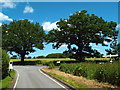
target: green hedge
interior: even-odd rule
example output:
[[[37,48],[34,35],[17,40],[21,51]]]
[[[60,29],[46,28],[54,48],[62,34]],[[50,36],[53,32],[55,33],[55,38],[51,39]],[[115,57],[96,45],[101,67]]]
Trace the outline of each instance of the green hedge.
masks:
[[[107,63],[103,64],[87,63],[76,63],[72,64],[63,64],[60,66],[60,70],[64,72],[72,74],[77,76],[81,76],[85,77],[89,79],[95,79],[101,82],[109,82],[111,84],[120,86],[120,70],[118,70],[120,65],[120,63]]]
[[[2,50],[2,78],[4,79],[8,74],[8,70],[10,58],[6,51],[4,50]]]

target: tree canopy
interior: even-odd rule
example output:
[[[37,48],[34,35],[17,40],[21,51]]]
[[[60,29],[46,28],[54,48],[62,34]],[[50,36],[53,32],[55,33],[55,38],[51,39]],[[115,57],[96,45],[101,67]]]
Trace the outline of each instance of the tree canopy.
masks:
[[[54,29],[50,31],[49,32],[48,36],[49,38],[48,43],[52,42],[53,43],[53,48],[54,48],[58,49],[61,45],[65,44],[69,45],[66,47],[69,49],[64,52],[68,53],[72,53],[75,59],[82,61],[83,60],[84,62],[84,58],[89,55],[93,55],[95,51],[94,51],[90,45],[90,43],[95,43],[96,45],[101,44],[102,46],[106,46],[108,45],[104,43],[106,42],[110,43],[113,40],[117,38],[118,32],[116,29],[116,22],[110,21],[111,22],[106,21],[101,17],[99,17],[93,14],[87,14],[87,12],[86,10],[82,10],[84,11],[74,13],[73,15],[69,16],[69,18],[67,19],[59,19],[61,20],[57,22],[57,25],[58,29]],[[112,40],[110,39],[111,37],[112,39]]]
[[[43,27],[38,24],[40,23],[32,23],[28,20],[27,19],[23,20],[17,20],[19,21],[13,20],[15,21],[10,22],[10,24],[3,24],[2,27],[2,37],[3,39],[2,48],[10,52],[10,53],[13,52],[14,52],[21,56],[21,61],[24,62],[24,58],[26,54],[27,55],[30,53],[35,51],[34,47],[38,48],[39,49],[43,49],[44,47],[43,43],[44,41],[45,34],[43,30]]]

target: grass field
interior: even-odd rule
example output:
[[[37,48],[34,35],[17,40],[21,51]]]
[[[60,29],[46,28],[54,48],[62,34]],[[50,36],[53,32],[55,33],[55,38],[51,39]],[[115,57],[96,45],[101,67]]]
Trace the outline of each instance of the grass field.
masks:
[[[25,59],[25,61],[40,61],[44,62],[57,61],[77,61],[75,59],[65,58],[42,58],[40,59]],[[86,58],[85,60],[91,61],[98,60],[103,61],[101,60],[109,61],[111,59],[109,58]],[[20,59],[11,59],[11,61],[14,61],[12,62],[16,61],[20,61]]]

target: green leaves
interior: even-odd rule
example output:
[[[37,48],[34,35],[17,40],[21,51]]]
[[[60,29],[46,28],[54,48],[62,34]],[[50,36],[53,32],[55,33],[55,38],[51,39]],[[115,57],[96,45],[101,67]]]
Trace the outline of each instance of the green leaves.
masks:
[[[2,26],[3,34],[2,32],[3,44],[3,48],[7,50],[7,51],[14,52],[15,52],[22,56],[23,54],[25,55],[35,51],[33,48],[34,47],[38,48],[39,49],[43,49],[44,47],[43,43],[45,39],[43,38],[45,38],[45,34],[43,30],[43,27],[40,26],[39,23],[32,23],[26,19],[24,20],[19,20],[17,21],[15,20],[9,24],[3,24]]]
[[[112,38],[117,39],[117,33],[118,33],[116,29],[116,22],[109,22],[105,21],[102,17],[95,16],[94,14],[90,15],[89,13],[88,15],[86,10],[82,10],[84,11],[74,13],[74,14],[69,17],[69,19],[60,19],[60,21],[56,23],[59,29],[54,29],[50,31],[48,35],[50,38],[49,37],[49,42],[52,42],[57,44],[52,47],[57,48],[59,48],[62,44],[66,44],[71,46],[72,47],[68,48],[68,51],[75,54],[75,56],[77,59],[81,59],[85,57],[85,55],[90,55],[91,53],[92,48],[90,48],[89,43],[102,44],[100,45],[107,46],[104,42],[106,42],[105,41],[109,43],[109,42],[114,41],[108,38]],[[72,45],[76,45],[78,48],[77,50],[71,49],[73,48]]]

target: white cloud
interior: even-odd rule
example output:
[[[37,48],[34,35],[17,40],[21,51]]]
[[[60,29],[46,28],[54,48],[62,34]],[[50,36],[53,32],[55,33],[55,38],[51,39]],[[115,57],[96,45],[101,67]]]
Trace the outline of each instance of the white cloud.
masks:
[[[34,21],[30,19],[28,20],[32,23]]]
[[[119,23],[116,27],[120,29],[120,25]]]
[[[60,48],[69,46],[67,45],[61,45],[61,47]]]
[[[2,24],[3,23],[0,23],[0,27]]]
[[[109,43],[105,41],[104,43],[107,44]]]
[[[14,21],[6,15],[1,12],[0,13],[0,21]]]
[[[34,11],[34,9],[32,7],[28,6],[26,6],[23,12],[24,13],[33,13]]]
[[[90,46],[94,45],[92,44],[94,43],[90,43]]]
[[[53,29],[58,29],[56,23],[59,21],[57,21],[53,23],[49,22],[44,22],[42,25],[44,30],[49,31]]]
[[[3,8],[15,8],[16,6],[16,4],[11,1],[13,0],[0,0],[1,6]]]

